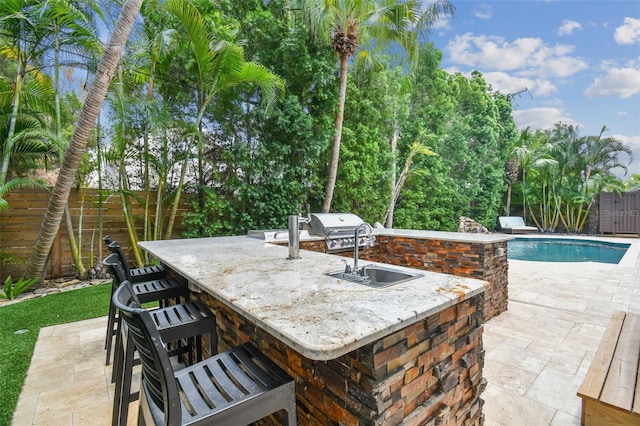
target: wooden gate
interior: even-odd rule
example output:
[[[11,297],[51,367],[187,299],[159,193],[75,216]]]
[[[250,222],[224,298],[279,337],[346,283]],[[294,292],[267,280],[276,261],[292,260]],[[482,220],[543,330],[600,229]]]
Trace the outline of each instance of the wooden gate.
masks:
[[[618,195],[617,193],[601,192],[599,200],[599,233],[626,234],[640,234],[640,191],[634,192],[629,192]]]

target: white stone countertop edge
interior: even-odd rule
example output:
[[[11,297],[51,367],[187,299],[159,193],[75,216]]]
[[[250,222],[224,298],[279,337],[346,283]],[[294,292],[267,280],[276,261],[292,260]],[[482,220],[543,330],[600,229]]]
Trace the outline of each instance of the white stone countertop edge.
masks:
[[[377,236],[402,237],[410,238],[449,241],[453,241],[467,243],[472,243],[489,244],[512,240],[517,237],[511,234],[495,233],[486,234],[436,231],[406,229],[384,228],[373,228],[373,234]],[[248,236],[270,242],[288,242],[288,231],[285,229],[273,230],[252,230],[248,232]],[[310,235],[307,230],[302,230],[300,237],[300,241],[322,241],[325,237],[314,235]]]

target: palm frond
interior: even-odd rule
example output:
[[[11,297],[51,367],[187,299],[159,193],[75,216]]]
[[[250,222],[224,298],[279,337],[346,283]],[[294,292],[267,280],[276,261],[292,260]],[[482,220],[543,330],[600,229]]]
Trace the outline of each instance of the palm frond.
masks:
[[[284,96],[284,83],[281,78],[273,74],[265,67],[254,62],[246,62],[240,71],[235,73],[223,75],[219,83],[219,88],[216,92],[244,83],[250,83],[259,87],[262,95],[262,102],[267,109],[272,105],[281,101]]]
[[[191,48],[193,52],[193,58],[196,64],[198,76],[197,77],[202,81],[207,78],[207,72],[213,68],[211,64],[214,59],[210,49],[211,41],[206,30],[202,16],[190,1],[176,0],[169,0],[166,4],[167,10],[173,14],[180,22],[185,30],[185,34],[189,40]]]
[[[9,203],[3,198],[7,193],[13,190],[21,188],[29,188],[33,189],[40,188],[47,189],[46,185],[42,181],[24,177],[20,177],[12,179],[0,186],[0,212],[4,211],[9,208]]]

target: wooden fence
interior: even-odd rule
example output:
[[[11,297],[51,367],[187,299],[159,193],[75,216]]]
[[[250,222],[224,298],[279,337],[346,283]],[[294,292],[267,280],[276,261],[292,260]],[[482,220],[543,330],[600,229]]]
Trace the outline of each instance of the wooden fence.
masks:
[[[23,189],[10,192],[5,197],[11,207],[0,215],[0,252],[15,256],[27,262],[34,247],[49,200],[50,194],[44,190]],[[84,266],[89,269],[102,259],[107,254],[100,237],[98,222],[98,190],[87,190],[82,204],[80,192],[72,190],[68,202],[77,239],[80,226],[82,226],[81,242]],[[102,235],[109,235],[122,245],[128,255],[132,255],[129,239],[119,196],[115,193],[104,200],[102,209],[103,221]],[[73,277],[76,273],[68,241],[67,230],[63,220],[51,251],[46,270],[46,278]],[[24,274],[25,265],[0,262],[0,278],[3,282],[8,275],[17,278]],[[144,207],[132,199],[131,206],[139,236],[142,234]],[[186,197],[182,197],[173,233],[176,238],[182,231],[182,213],[190,208]],[[151,207],[155,213],[155,204]],[[79,219],[82,212],[82,223]],[[155,193],[152,198],[155,202]],[[143,193],[137,193],[140,197]]]

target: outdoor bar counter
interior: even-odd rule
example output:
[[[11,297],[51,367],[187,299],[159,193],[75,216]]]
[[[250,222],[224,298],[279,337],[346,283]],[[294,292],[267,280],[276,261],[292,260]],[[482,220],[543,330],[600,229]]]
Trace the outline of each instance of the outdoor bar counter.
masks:
[[[480,395],[485,386],[482,374],[484,352],[482,348],[482,300],[485,281],[393,266],[397,269],[423,273],[423,277],[384,288],[375,288],[330,277],[325,273],[343,270],[345,265],[339,256],[301,249],[300,259],[288,260],[288,248],[249,237],[239,236],[145,242],[138,244],[176,273],[188,279],[194,297],[204,301],[215,311],[218,322],[220,351],[249,340],[296,379],[298,423],[302,425],[482,424]]]

